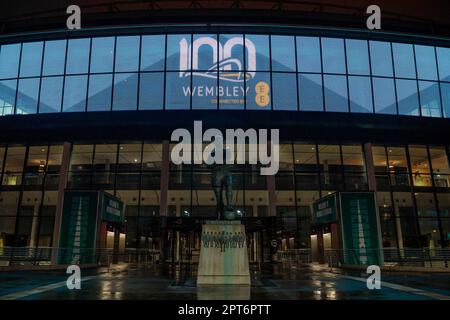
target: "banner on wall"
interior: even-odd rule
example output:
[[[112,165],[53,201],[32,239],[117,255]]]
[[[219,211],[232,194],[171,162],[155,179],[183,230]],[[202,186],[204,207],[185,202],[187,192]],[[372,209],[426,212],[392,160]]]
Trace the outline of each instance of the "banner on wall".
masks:
[[[335,193],[322,198],[314,202],[312,206],[312,224],[325,224],[336,221],[337,217],[337,194]]]
[[[340,223],[342,235],[342,246],[344,254],[344,264],[380,265],[382,262],[381,249],[381,235],[375,196],[375,192],[339,192],[340,212]]]

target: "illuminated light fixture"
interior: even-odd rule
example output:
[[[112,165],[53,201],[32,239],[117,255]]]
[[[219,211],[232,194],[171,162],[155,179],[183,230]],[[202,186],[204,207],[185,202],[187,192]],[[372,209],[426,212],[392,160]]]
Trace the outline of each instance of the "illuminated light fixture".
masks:
[[[137,163],[138,161],[138,159],[134,159],[134,162]]]

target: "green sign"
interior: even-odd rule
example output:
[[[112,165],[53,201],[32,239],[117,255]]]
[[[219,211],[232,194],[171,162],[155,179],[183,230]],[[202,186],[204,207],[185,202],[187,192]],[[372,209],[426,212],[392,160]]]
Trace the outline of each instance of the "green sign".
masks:
[[[124,203],[119,199],[103,191],[102,203],[102,207],[101,216],[103,220],[110,222],[124,222]]]
[[[93,263],[94,259],[97,223],[98,192],[84,192],[66,191],[64,197],[64,201],[59,244],[60,250],[58,258],[60,264],[80,264]]]
[[[313,208],[312,212],[313,212],[312,220],[313,224],[324,224],[336,221],[337,216],[336,211],[337,213],[336,207],[337,209],[336,200],[336,194],[332,194],[322,198],[318,200],[313,203]]]
[[[380,229],[376,205],[375,194],[372,192],[344,192],[340,194],[340,222],[342,233],[342,243],[344,251],[344,264],[380,265],[382,262],[381,252]]]

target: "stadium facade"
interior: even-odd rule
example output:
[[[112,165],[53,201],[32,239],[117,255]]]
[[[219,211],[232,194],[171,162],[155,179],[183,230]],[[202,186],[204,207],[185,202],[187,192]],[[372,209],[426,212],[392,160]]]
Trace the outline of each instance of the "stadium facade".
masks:
[[[450,47],[448,28],[435,21],[433,31],[419,22],[386,20],[387,30],[368,32],[363,15],[354,19],[339,13],[339,6],[316,17],[308,7],[268,10],[256,1],[249,1],[249,17],[237,16],[227,1],[220,2],[225,8],[208,8],[208,1],[196,9],[169,1],[173,7],[153,12],[154,23],[145,20],[144,9],[125,10],[126,0],[117,12],[123,23],[113,26],[114,10],[102,12],[103,5],[87,7],[86,27],[79,31],[62,30],[66,21],[50,14],[35,20],[5,19],[0,45],[0,233],[3,248],[36,248],[61,247],[64,228],[64,207],[74,194],[105,193],[124,204],[124,221],[106,220],[96,227],[105,236],[103,246],[111,246],[110,233],[118,235],[121,250],[156,250],[167,262],[196,261],[202,222],[216,216],[210,169],[205,164],[175,165],[170,160],[172,130],[179,128],[193,129],[194,120],[202,120],[204,128],[280,129],[280,167],[276,176],[261,176],[259,165],[246,164],[233,166],[233,206],[240,212],[247,231],[251,263],[272,261],[275,252],[293,249],[310,249],[317,233],[327,233],[333,224],[318,226],[312,220],[313,202],[336,192],[375,192],[382,248],[415,248],[437,249],[449,247],[450,227]],[[123,19],[133,16],[136,11],[138,19],[127,23]],[[296,10],[309,18],[295,20]],[[258,20],[258,12],[264,12],[267,23]],[[302,2],[287,1],[286,7],[298,5]],[[100,19],[93,18],[97,7]],[[203,13],[196,16],[181,11]]]

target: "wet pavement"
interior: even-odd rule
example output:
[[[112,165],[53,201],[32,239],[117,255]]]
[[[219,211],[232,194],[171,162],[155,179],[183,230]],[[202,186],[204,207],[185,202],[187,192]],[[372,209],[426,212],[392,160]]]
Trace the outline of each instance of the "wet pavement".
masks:
[[[275,265],[260,271],[252,270],[252,286],[209,286],[197,287],[195,283],[195,270],[191,267],[182,268],[157,265],[143,266],[139,267],[123,265],[112,269],[83,270],[81,290],[68,290],[65,284],[68,276],[64,271],[21,271],[0,273],[0,299],[14,299],[37,300],[43,299],[58,300],[140,300],[144,299],[159,300],[210,300],[214,299],[291,300],[415,300],[450,299],[450,274],[445,274],[382,274],[382,290],[368,290],[364,279],[366,275],[356,272],[347,272],[316,265]]]

